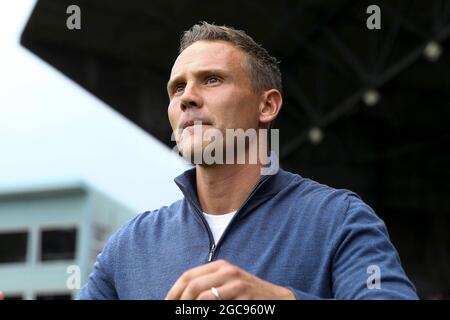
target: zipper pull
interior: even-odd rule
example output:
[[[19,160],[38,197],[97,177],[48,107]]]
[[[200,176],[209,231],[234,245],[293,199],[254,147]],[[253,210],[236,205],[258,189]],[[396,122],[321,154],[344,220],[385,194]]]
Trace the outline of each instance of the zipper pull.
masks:
[[[214,254],[216,246],[214,243],[213,243],[208,256],[208,262],[211,262],[213,259]]]

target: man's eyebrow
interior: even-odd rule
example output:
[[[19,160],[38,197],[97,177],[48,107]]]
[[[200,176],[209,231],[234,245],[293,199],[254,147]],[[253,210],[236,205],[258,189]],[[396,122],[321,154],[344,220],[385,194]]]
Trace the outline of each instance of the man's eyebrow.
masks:
[[[184,78],[183,77],[182,75],[178,75],[173,78],[169,79],[169,81],[167,83],[167,87],[168,91],[177,83],[182,82],[180,81]]]
[[[203,77],[201,76],[216,74],[220,76],[224,76],[230,73],[226,71],[226,70],[218,68],[206,68],[208,69],[203,69],[192,72],[198,77]],[[182,82],[184,78],[185,78],[183,74],[179,74],[181,75],[177,75],[169,80],[167,84],[167,88],[168,90],[176,84]]]

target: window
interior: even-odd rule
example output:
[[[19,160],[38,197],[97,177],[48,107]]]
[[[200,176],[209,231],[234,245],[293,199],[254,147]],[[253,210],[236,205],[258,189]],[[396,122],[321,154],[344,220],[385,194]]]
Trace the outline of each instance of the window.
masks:
[[[59,293],[55,294],[37,294],[35,299],[38,300],[71,300],[72,298],[71,294],[65,293]]]
[[[28,232],[4,232],[0,234],[0,263],[9,263],[26,262],[27,247],[28,237]]]
[[[75,252],[77,232],[76,228],[69,229],[62,229],[46,230],[42,231],[41,236],[40,257],[41,261],[73,260],[75,257]]]
[[[5,294],[4,300],[23,300],[23,296],[21,295],[16,295],[18,294],[12,295]]]

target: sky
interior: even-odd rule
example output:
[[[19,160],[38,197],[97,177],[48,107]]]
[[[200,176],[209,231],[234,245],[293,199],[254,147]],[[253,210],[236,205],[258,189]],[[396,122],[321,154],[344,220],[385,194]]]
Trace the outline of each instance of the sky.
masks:
[[[20,36],[36,1],[34,0],[6,1],[0,0],[0,190],[66,181],[84,181],[138,212],[155,209],[181,198],[182,194],[173,181],[175,177],[190,167],[167,147],[128,120],[64,75],[18,44]]]

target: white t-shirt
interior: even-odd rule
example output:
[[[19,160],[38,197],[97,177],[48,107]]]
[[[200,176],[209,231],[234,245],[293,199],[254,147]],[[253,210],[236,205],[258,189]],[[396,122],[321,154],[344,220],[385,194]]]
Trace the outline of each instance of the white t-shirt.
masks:
[[[226,228],[236,213],[238,211],[234,211],[226,214],[214,215],[203,212],[203,214],[205,218],[208,223],[213,235],[215,244],[217,244]]]

